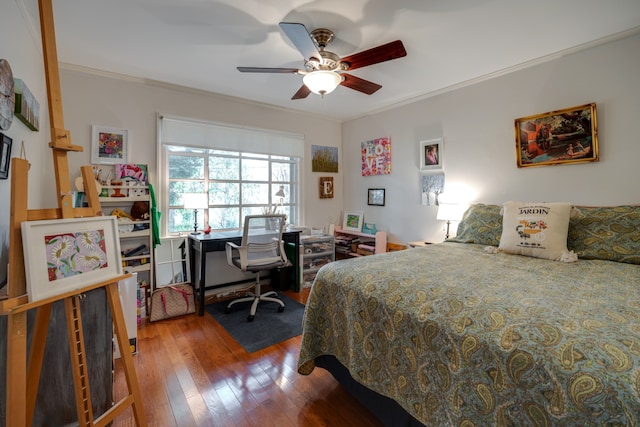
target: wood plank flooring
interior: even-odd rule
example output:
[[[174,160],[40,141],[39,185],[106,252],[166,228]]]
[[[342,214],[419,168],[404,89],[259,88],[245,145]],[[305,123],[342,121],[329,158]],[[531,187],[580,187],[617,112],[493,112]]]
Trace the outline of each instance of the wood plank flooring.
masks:
[[[301,335],[254,353],[247,353],[207,312],[203,318],[196,314],[164,321],[143,324],[138,330],[138,354],[134,355],[134,363],[143,398],[145,414],[149,426],[168,427],[212,426],[219,427],[253,427],[326,426],[381,427],[381,423],[340,386],[327,371],[317,368],[309,377],[297,374],[297,364]],[[114,392],[118,401],[126,392],[126,384],[120,359],[116,360]],[[135,426],[132,410],[130,408],[113,422],[114,427]],[[307,289],[299,293],[283,292],[288,296],[305,304],[308,294]]]

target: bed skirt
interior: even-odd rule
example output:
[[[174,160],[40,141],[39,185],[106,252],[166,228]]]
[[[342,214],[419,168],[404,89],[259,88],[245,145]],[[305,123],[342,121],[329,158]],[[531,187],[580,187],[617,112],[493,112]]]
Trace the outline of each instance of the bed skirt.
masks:
[[[425,426],[409,414],[395,401],[374,391],[373,391],[354,380],[347,369],[334,356],[328,355],[322,355],[315,358],[315,365],[326,370],[353,396],[382,422],[385,427],[422,427]]]

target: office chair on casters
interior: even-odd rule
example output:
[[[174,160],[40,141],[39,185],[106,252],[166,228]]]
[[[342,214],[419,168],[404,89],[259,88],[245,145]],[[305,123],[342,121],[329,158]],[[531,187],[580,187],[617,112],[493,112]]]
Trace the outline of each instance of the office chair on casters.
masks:
[[[225,312],[229,313],[235,303],[253,301],[247,320],[250,322],[254,320],[259,301],[267,301],[279,303],[278,312],[283,312],[285,303],[277,297],[277,292],[271,291],[261,294],[260,272],[291,265],[287,258],[282,237],[286,220],[286,215],[274,214],[266,214],[264,215],[249,215],[245,217],[242,239],[240,247],[232,242],[227,242],[225,247],[228,264],[236,267],[243,271],[256,272],[255,289],[253,293],[249,293],[244,297],[233,300],[227,305]]]

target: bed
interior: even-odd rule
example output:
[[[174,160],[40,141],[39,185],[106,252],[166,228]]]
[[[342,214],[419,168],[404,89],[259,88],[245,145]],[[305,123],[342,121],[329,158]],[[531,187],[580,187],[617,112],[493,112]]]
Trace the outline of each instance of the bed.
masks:
[[[297,371],[306,376],[318,366],[328,369],[349,388],[367,393],[358,395],[363,403],[370,405],[378,415],[387,414],[384,425],[520,426],[569,425],[637,425],[640,414],[640,241],[640,206],[584,207],[571,206],[560,236],[564,233],[563,257],[515,254],[503,246],[504,230],[513,228],[504,206],[476,204],[471,206],[461,221],[456,239],[426,247],[340,261],[326,265],[318,272],[309,297],[303,323],[303,335]],[[520,236],[535,246],[533,227],[523,233],[520,226]],[[551,228],[548,222],[536,221],[537,226]]]

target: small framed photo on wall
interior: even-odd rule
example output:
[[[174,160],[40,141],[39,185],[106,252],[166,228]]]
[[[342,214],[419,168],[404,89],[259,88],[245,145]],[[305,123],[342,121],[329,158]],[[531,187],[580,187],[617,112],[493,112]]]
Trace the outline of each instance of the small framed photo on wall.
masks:
[[[7,135],[0,133],[0,179],[5,179],[9,178],[9,165],[11,161],[11,144],[14,140],[10,138]]]
[[[385,206],[385,189],[378,188],[374,189],[368,189],[368,205],[375,206]]]
[[[7,179],[9,174],[10,160],[11,157],[12,139],[5,135],[0,132],[0,179]]]
[[[435,139],[420,141],[419,147],[420,169],[422,171],[441,170],[443,167],[443,139],[440,138]]]

